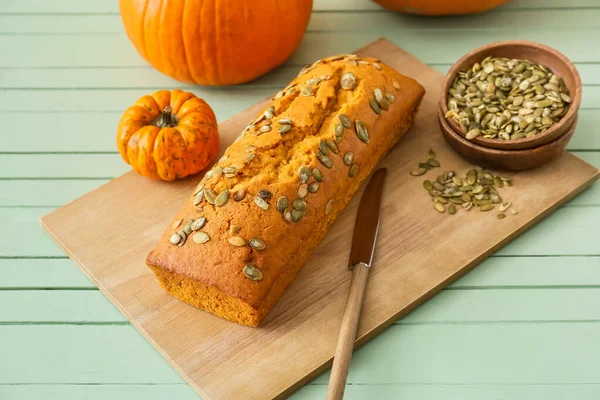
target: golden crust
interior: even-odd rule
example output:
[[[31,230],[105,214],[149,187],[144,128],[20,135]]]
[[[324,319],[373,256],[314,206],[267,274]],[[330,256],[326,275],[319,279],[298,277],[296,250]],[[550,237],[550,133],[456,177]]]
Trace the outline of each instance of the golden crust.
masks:
[[[201,181],[200,185],[219,193],[230,190],[229,201],[222,207],[216,207],[205,200],[198,206],[193,205],[193,194],[173,221],[184,220],[180,227],[167,229],[157,246],[147,257],[147,264],[155,273],[164,289],[181,300],[227,319],[244,325],[257,326],[276,302],[318,245],[333,222],[363,181],[369,176],[378,163],[411,126],[413,117],[424,94],[423,86],[374,59],[361,58],[362,63],[345,59],[323,60],[308,68],[287,87],[284,95],[272,100],[265,109],[272,107],[274,116],[270,120],[271,131],[261,133],[260,128],[270,123],[263,119],[246,131],[241,138],[229,147],[217,165],[222,168],[231,167],[238,168],[234,176],[222,174]],[[288,222],[276,207],[277,198],[285,195],[289,200],[289,212],[301,184],[297,171],[304,166],[319,169],[324,177],[317,191],[306,196],[307,210],[299,222]],[[351,128],[345,128],[336,154],[329,150],[328,155],[332,161],[332,168],[326,168],[317,158],[319,143],[327,139],[335,140],[334,131],[341,113],[349,116],[353,123]],[[182,229],[186,222],[204,216],[207,221],[202,230],[210,236],[208,243],[198,244],[189,237],[183,246],[171,245],[169,238]],[[377,87],[393,96],[388,109],[376,114],[369,104]],[[258,236],[266,242],[266,249],[258,251],[247,246],[235,247],[227,241],[232,236],[239,236],[247,240]],[[244,276],[244,264],[255,264],[263,274],[263,280],[254,281]],[[357,83],[353,90],[340,88],[340,79],[347,71],[355,75]],[[265,212],[253,200],[260,190],[268,190],[272,195],[266,200],[270,206]],[[358,139],[354,125],[355,120],[361,120],[369,132],[369,144]],[[349,177],[350,166],[344,164],[343,157],[346,152],[352,152],[359,169],[355,177]],[[280,119],[292,119],[292,127],[287,133],[279,134]],[[238,202],[233,199],[233,194],[240,189],[246,190],[246,197]],[[308,96],[302,94],[304,86],[311,86],[313,94]],[[331,211],[326,215],[326,205],[333,198]],[[236,235],[231,232],[232,224],[240,228]],[[312,175],[307,183],[317,182]],[[255,154],[248,163],[248,154]]]

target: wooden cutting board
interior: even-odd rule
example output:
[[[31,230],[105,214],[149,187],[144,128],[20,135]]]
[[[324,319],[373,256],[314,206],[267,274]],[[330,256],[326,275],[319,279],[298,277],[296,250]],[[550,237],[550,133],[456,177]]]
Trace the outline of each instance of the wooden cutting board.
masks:
[[[173,216],[184,203],[195,185],[196,178],[173,183],[155,182],[130,172],[42,218],[41,225],[200,395],[206,399],[263,399],[287,396],[330,367],[351,277],[346,268],[355,215],[361,192],[353,199],[299,275],[259,328],[244,327],[220,319],[176,300],[162,291],[144,261]],[[390,170],[383,198],[382,218],[373,268],[367,290],[357,345],[363,344],[390,325],[590,185],[599,175],[599,171],[567,152],[550,164],[531,171],[504,175],[514,177],[514,186],[501,189],[501,196],[512,201],[519,214],[498,221],[494,212],[460,211],[455,215],[441,214],[433,209],[429,196],[422,187],[422,181],[449,169],[464,175],[472,166],[457,156],[444,142],[437,122],[436,108],[442,75],[383,38],[359,50],[360,54],[379,58],[401,72],[418,80],[428,90],[414,126],[381,164]],[[261,103],[220,124],[222,151],[260,110]],[[425,177],[411,177],[409,171],[425,158],[429,147],[436,151],[443,168],[429,172]]]

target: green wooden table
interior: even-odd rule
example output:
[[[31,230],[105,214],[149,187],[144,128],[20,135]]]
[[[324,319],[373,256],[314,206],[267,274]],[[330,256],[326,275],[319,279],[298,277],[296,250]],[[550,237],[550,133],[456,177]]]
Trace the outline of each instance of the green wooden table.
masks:
[[[348,52],[383,35],[444,73],[463,53],[477,46],[501,39],[527,39],[541,42],[561,50],[576,63],[585,84],[578,128],[568,150],[600,168],[600,3],[596,0],[519,0],[484,15],[430,19],[386,13],[368,0],[315,0],[315,10],[302,45],[283,67],[245,86],[225,88],[205,88],[182,85],[153,70],[138,55],[123,33],[116,1],[64,0],[58,3],[42,0],[2,0],[0,7],[0,249],[0,399],[196,399],[195,393],[39,228],[39,217],[128,170],[115,150],[114,133],[121,111],[144,93],[163,88],[185,87],[208,100],[222,121],[284,86],[302,65],[332,53]],[[600,238],[594,243],[582,238],[600,233],[600,184],[596,184],[453,285],[356,352],[349,375],[348,399],[600,399]],[[296,393],[295,399],[324,398],[327,373]]]

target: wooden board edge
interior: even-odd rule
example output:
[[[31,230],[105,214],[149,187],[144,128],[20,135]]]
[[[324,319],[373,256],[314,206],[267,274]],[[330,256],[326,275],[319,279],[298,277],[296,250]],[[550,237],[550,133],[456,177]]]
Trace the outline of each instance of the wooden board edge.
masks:
[[[101,283],[95,279],[79,261],[62,243],[52,230],[46,223],[46,219],[53,213],[50,213],[40,218],[40,226],[50,237],[67,255],[77,266],[109,300],[127,319],[142,335],[152,346],[169,364],[192,388],[203,399],[211,400],[208,394],[203,392],[200,387],[196,385],[193,381],[177,364],[159,345],[145,329],[130,315]],[[135,172],[131,171],[123,175]]]
[[[440,291],[472,270],[478,265],[497,251],[504,247],[525,232],[551,214],[567,202],[580,194],[587,189],[596,181],[600,179],[600,171],[591,165],[571,154],[574,157],[595,171],[587,180],[574,190],[568,193],[551,206],[533,218],[510,235],[505,238],[452,275],[448,277],[422,296],[411,303],[401,310],[392,315],[376,327],[360,336],[356,339],[354,348],[355,350],[359,348],[388,328],[399,319],[407,315],[439,293]],[[274,399],[285,399],[330,368],[333,361],[333,355],[330,358],[316,368],[287,389],[278,394]]]

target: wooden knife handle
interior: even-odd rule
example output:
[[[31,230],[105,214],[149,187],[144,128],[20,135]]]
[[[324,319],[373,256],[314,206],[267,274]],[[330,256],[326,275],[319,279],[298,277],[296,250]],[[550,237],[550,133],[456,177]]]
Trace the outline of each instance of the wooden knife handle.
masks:
[[[360,317],[364,294],[369,272],[369,267],[365,264],[360,264],[354,265],[350,291],[348,297],[339,335],[326,397],[327,400],[341,400],[343,397],[345,386]]]

